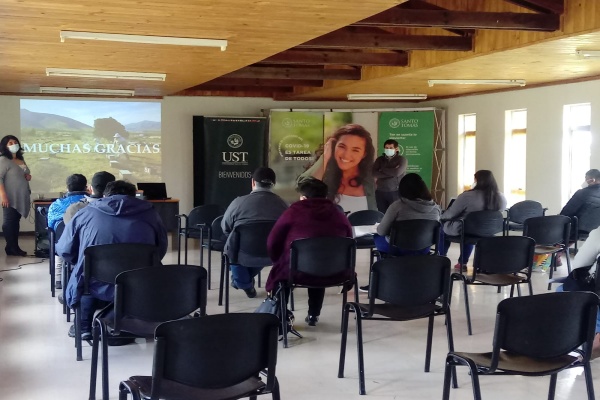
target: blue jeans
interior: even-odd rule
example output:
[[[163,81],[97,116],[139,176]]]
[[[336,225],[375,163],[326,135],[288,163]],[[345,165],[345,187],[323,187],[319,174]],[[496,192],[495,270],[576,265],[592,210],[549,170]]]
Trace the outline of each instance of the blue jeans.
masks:
[[[468,244],[464,244],[461,250],[458,262],[463,265],[467,264],[474,247],[474,245]],[[450,246],[451,242],[447,240],[443,231],[441,231],[440,236],[440,255],[446,256]]]
[[[250,289],[254,286],[253,279],[259,274],[263,267],[245,267],[240,265],[232,264],[230,266],[232,277],[232,284],[236,286],[239,289]]]
[[[390,246],[385,236],[377,235],[379,234],[374,234],[373,237],[377,250],[381,253],[385,253],[394,256],[419,255],[426,255],[430,253],[430,248],[428,247],[425,249],[414,251],[409,251],[396,248],[390,250]]]
[[[80,300],[81,322],[80,324],[82,333],[88,332],[92,332],[92,324],[94,317],[95,311],[102,308],[106,307],[110,302],[103,301],[96,298],[91,295],[82,295]]]
[[[597,334],[600,333],[600,311],[599,309],[597,316],[596,323],[596,327],[595,331]],[[563,285],[561,285],[557,287],[555,291],[558,292],[564,292]]]

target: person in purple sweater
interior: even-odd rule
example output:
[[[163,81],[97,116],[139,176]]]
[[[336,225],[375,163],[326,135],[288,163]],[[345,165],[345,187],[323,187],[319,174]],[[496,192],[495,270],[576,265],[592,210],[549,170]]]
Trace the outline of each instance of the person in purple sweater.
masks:
[[[269,292],[273,291],[279,282],[288,280],[291,243],[295,240],[304,238],[329,236],[352,237],[352,228],[346,217],[331,200],[327,199],[328,188],[326,184],[316,178],[308,178],[299,183],[297,191],[301,194],[300,201],[294,203],[279,217],[268,238],[267,243],[268,252],[273,262],[273,266],[268,277],[265,288]],[[318,321],[324,298],[325,288],[308,288],[308,315],[305,320],[310,326],[315,326]],[[304,284],[312,284],[316,285],[325,284],[332,280],[338,282],[342,277],[320,277],[303,275],[294,279]]]

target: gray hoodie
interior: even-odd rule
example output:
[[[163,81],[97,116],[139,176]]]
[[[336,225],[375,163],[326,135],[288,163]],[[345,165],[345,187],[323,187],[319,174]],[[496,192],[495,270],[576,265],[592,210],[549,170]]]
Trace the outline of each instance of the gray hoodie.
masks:
[[[440,221],[441,209],[435,202],[421,199],[413,200],[409,200],[405,198],[401,198],[389,206],[381,222],[377,228],[377,234],[384,236],[389,236],[392,226],[395,221],[422,219]]]

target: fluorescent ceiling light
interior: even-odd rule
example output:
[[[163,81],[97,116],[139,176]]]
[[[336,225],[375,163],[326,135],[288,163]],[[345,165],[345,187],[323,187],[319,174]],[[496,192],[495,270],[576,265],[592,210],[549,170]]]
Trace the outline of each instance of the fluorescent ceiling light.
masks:
[[[166,74],[162,73],[129,72],[115,71],[89,70],[77,69],[51,68],[46,68],[46,72],[47,76],[79,77],[88,78],[113,79],[145,80],[158,81],[165,81],[166,77]]]
[[[600,58],[600,50],[577,50],[576,53],[578,57],[586,59],[591,58]]]
[[[527,81],[520,79],[471,79],[431,79],[433,80],[428,80],[429,88],[437,84],[447,84],[464,85],[466,84],[471,85],[498,85],[521,86],[525,86]]]
[[[76,94],[93,95],[116,96],[134,96],[135,93],[134,90],[109,89],[87,88],[61,87],[40,87],[40,93],[67,94]]]
[[[348,100],[423,100],[427,98],[427,94],[348,94],[347,97]]]
[[[70,31],[60,31],[61,43],[67,39],[88,40],[94,40],[149,44],[168,45],[196,46],[205,47],[219,47],[221,51],[225,51],[228,44],[228,40],[220,39],[186,38],[182,37],[149,36],[141,35],[118,34],[104,33],[84,32]]]

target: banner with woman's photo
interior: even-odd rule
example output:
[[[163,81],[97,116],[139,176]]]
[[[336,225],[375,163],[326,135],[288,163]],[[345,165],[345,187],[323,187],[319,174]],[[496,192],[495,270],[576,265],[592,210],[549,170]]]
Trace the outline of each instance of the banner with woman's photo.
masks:
[[[292,202],[298,199],[295,189],[298,180],[313,177],[323,180],[330,188],[329,197],[347,211],[351,212],[364,209],[376,209],[374,198],[374,187],[371,171],[375,155],[375,143],[377,123],[377,113],[329,112],[271,111],[270,128],[270,150],[269,165],[277,173],[277,184],[274,190],[287,201]]]

